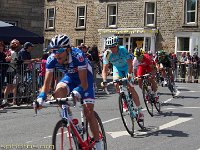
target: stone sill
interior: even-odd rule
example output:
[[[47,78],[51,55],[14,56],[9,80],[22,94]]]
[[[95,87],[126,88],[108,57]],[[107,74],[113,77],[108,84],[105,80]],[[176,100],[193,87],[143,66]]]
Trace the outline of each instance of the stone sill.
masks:
[[[198,24],[196,23],[194,24],[183,24],[182,27],[194,27],[198,28]]]

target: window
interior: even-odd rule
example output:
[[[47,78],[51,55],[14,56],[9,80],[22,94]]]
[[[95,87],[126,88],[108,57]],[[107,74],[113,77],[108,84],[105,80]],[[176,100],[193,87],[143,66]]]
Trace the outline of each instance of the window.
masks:
[[[79,28],[85,28],[86,16],[86,6],[78,6],[77,9],[77,20],[76,27]]]
[[[110,27],[116,27],[117,23],[117,8],[116,4],[111,4],[107,5],[107,26]]]
[[[185,24],[193,24],[197,23],[197,0],[185,0]]]
[[[155,26],[155,21],[156,17],[155,13],[156,15],[155,11],[156,13],[156,7],[155,2],[145,2],[145,18],[144,16],[145,20],[145,26]]]
[[[46,27],[48,29],[54,29],[55,27],[55,8],[48,8],[47,11]]]
[[[84,43],[83,40],[84,39],[76,39],[76,46],[80,46],[82,44],[80,43]]]
[[[177,56],[180,57],[182,52],[189,52],[189,47],[190,37],[178,37],[177,40]]]

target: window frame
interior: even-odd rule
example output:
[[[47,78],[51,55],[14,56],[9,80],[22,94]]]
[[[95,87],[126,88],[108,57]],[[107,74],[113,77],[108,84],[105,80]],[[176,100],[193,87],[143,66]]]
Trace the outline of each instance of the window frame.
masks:
[[[195,10],[191,11],[192,12],[190,13],[195,12],[195,22],[187,22],[187,16],[188,18],[187,13],[188,13],[187,6],[187,1],[189,0],[184,0],[184,14],[183,19],[184,17],[183,21],[184,20],[183,22],[184,26],[197,26],[198,22],[197,20],[198,18],[198,0],[194,0],[196,1],[195,7]]]
[[[108,3],[106,7],[106,27],[111,28],[117,28],[117,24],[118,14],[118,4],[116,3]],[[116,17],[116,20],[115,25],[111,25],[109,24],[110,20],[111,19],[109,19],[111,15],[110,16],[109,10],[111,9],[108,9],[112,6],[115,6],[116,8],[116,15],[112,15],[112,17]]]
[[[46,30],[54,30],[55,28],[55,21],[56,15],[56,11],[55,7],[49,7],[47,8],[46,9]],[[49,10],[52,9],[54,10],[54,16],[50,18],[49,15]],[[52,20],[53,20],[53,27],[49,27],[49,21]]]
[[[76,29],[86,29],[86,23],[87,15],[86,17],[87,11],[87,6],[85,5],[80,5],[76,6]],[[79,20],[83,18],[80,18],[79,14],[79,10],[80,8],[84,8],[84,16],[80,16],[83,17],[84,22],[84,26],[79,26],[79,22],[80,24]]]
[[[144,26],[149,27],[156,27],[156,20],[157,14],[156,16],[157,9],[157,5],[156,1],[145,1],[144,4]],[[153,14],[154,14],[154,19],[153,24],[147,24],[147,18],[148,20],[147,14],[148,16],[147,12],[148,4],[150,3],[154,3],[154,13],[150,13]]]
[[[78,38],[76,39],[75,40],[76,46],[80,46],[78,43],[79,40],[81,40],[83,41],[79,44],[84,43],[84,38]]]

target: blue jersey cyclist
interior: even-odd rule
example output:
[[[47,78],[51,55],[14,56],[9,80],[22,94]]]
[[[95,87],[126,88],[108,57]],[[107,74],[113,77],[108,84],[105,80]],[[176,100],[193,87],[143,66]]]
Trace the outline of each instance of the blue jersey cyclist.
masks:
[[[46,98],[46,93],[48,93],[51,82],[53,75],[54,68],[56,68],[64,73],[64,76],[58,84],[57,84],[54,97],[57,98],[62,98],[67,96],[70,92],[74,92],[75,97],[82,98],[84,102],[83,109],[84,114],[90,125],[94,138],[96,142],[96,150],[102,150],[101,142],[99,140],[99,133],[98,124],[95,118],[93,110],[94,108],[94,97],[93,80],[92,69],[85,56],[81,50],[77,48],[71,48],[70,41],[69,37],[65,35],[58,35],[53,37],[49,43],[49,47],[52,53],[48,58],[46,64],[46,71],[44,83],[40,93],[37,100],[40,106],[42,106]]]
[[[107,80],[106,82],[107,77],[108,65],[109,62],[112,63],[113,67],[113,80],[116,80],[120,78],[127,77],[128,75],[128,79],[131,80],[132,76],[133,67],[132,66],[132,60],[127,50],[124,46],[119,46],[118,43],[118,37],[116,36],[112,36],[114,37],[108,37],[106,40],[106,46],[109,48],[104,52],[103,61],[103,68],[102,73],[103,83],[106,84]],[[139,116],[142,117],[139,119],[142,119],[143,115],[141,111],[140,100],[139,102],[139,97],[133,86],[132,87],[129,83],[128,86],[128,87],[133,97],[134,102],[138,109]],[[119,85],[115,84],[116,91],[119,92]],[[125,111],[127,111],[127,107],[125,103],[124,102],[123,109]]]

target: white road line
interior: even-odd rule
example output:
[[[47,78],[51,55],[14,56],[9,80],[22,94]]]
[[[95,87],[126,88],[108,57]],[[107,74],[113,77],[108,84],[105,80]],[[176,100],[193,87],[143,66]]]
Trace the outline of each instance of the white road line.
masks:
[[[168,123],[162,125],[157,128],[152,129],[152,131],[144,132],[136,132],[136,135],[145,135],[150,133],[157,132],[157,131],[172,127],[177,125],[188,121],[194,119],[192,118],[179,118],[175,120]]]
[[[163,102],[163,103],[167,103],[173,99],[174,98],[170,98],[164,101]],[[175,96],[177,96],[182,92],[179,91],[178,90]]]
[[[178,119],[170,122],[161,126],[160,125],[158,129],[161,130],[174,126],[179,124],[190,120],[194,118],[178,118]]]
[[[179,118],[175,120],[168,123],[162,125],[157,128],[152,129],[151,131],[145,132],[140,132],[136,131],[135,134],[136,135],[145,135],[150,133],[157,132],[157,131],[172,127],[177,125],[188,121],[194,119],[192,118]],[[118,131],[114,132],[105,132],[107,133],[113,138],[117,138],[123,136],[129,135],[127,131]]]
[[[103,124],[113,121],[120,119],[122,118],[120,117],[116,118],[115,118],[102,122]]]

